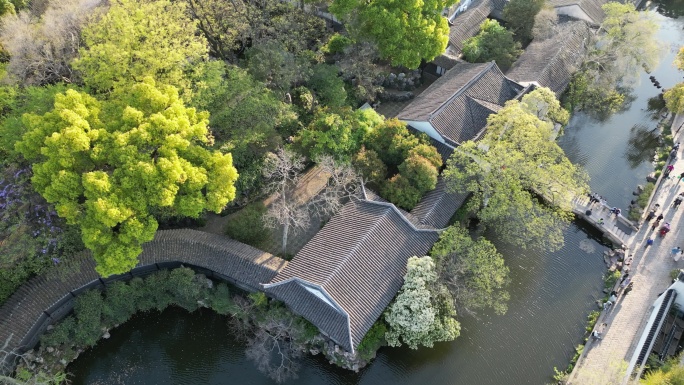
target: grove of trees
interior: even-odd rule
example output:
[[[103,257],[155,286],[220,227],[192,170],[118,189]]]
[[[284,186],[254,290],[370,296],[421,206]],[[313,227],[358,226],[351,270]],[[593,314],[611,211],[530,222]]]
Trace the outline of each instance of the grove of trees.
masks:
[[[571,199],[588,191],[587,177],[583,170],[569,161],[554,139],[553,129],[554,123],[567,123],[568,113],[562,109],[553,92],[548,89],[540,88],[524,96],[521,101],[508,101],[504,108],[489,117],[485,136],[478,142],[466,142],[457,149],[449,160],[445,174],[448,185],[452,190],[473,193],[468,205],[485,228],[493,230],[499,239],[522,248],[556,250],[563,245],[562,231],[572,218]]]
[[[656,37],[658,28],[649,12],[638,12],[632,3],[623,4],[615,2],[610,2],[602,6],[606,16],[601,25],[595,41],[590,45],[587,56],[568,88],[566,99],[571,108],[583,108],[600,116],[607,116],[619,110],[625,102],[625,96],[631,86],[637,81],[642,70],[650,71],[657,65],[661,48]]]

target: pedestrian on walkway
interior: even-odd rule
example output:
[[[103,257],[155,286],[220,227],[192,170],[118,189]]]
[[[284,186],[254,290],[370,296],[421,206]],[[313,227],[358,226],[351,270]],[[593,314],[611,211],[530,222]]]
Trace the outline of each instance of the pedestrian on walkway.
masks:
[[[628,294],[633,288],[634,282],[630,282],[626,287],[624,290],[623,295],[624,296]]]
[[[600,340],[602,339],[601,334],[601,333],[596,330],[594,330],[591,334],[593,340],[595,341]]]
[[[677,150],[673,148],[669,155],[671,159],[672,162],[676,161],[677,157]]]
[[[673,203],[673,208],[676,210],[680,204],[681,204],[684,199],[684,198],[680,193],[675,199]]]
[[[600,218],[598,222],[599,225],[604,225],[604,218]]]
[[[678,262],[681,257],[683,251],[681,247],[678,246],[674,248],[671,251],[673,259],[676,262]]]
[[[620,283],[621,284],[626,280],[627,280],[629,276],[629,272],[625,273],[621,278]]]
[[[614,303],[609,300],[603,304],[603,310],[605,311],[609,310],[612,306],[613,304]]]
[[[649,246],[653,245],[654,241],[652,238],[649,238],[646,243],[645,248]]]
[[[621,209],[620,209],[616,207],[615,206],[611,212],[614,214],[615,214],[616,218],[620,216],[621,212]]]
[[[662,213],[656,218],[656,220],[652,226],[652,230],[655,230],[656,228],[660,223],[660,222],[664,217]]]
[[[678,151],[679,147],[680,147],[680,143],[678,141],[673,147],[672,149],[676,151]]]
[[[664,175],[667,178],[669,178],[669,174],[674,170],[674,166],[672,165],[668,165],[665,170]]]
[[[613,303],[614,305],[617,301],[617,293],[616,291],[612,291],[610,296],[609,298],[609,302]]]
[[[656,210],[654,209],[652,209],[647,216],[645,220],[646,223],[650,222],[652,219],[656,217]]]
[[[682,172],[679,177],[679,179],[678,183],[681,182],[682,179],[684,179],[684,172]]]

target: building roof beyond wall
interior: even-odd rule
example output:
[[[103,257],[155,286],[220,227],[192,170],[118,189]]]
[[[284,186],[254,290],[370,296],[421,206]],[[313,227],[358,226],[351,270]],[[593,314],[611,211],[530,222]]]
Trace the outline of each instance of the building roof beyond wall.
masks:
[[[605,17],[605,13],[602,8],[603,5],[607,3],[607,0],[550,0],[550,4],[555,8],[566,7],[576,5],[592,20],[594,24],[598,25],[602,23]]]
[[[523,84],[532,83],[549,88],[558,95],[562,94],[571,80],[573,73],[577,71],[586,53],[587,47],[591,38],[592,32],[585,21],[575,21],[561,24],[559,30],[554,37],[544,40],[532,42],[507,73],[507,77]]]

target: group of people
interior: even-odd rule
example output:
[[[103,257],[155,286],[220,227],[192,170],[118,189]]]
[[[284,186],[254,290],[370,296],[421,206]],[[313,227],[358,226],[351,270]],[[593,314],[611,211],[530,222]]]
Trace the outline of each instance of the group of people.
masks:
[[[634,283],[629,275],[629,271],[625,271],[616,290],[611,291],[608,300],[603,305],[603,310],[609,310],[614,306],[618,299],[619,295],[624,296],[632,290]],[[656,229],[664,218],[664,213],[657,214],[660,205],[656,204],[646,217],[646,223],[650,223],[654,218],[655,220],[652,226],[652,230]],[[601,340],[608,323],[602,323],[592,331],[591,336],[594,341]],[[684,248],[677,246],[671,249],[672,258],[677,262],[684,254]],[[684,200],[684,191],[676,196],[671,206],[676,210]],[[670,162],[674,162],[677,159],[677,155],[680,144],[676,143],[673,147],[670,153]],[[670,222],[664,222],[660,229],[661,237],[670,232]],[[596,194],[590,194],[590,204],[600,202],[602,198]],[[674,170],[674,165],[670,164],[665,169],[664,176],[669,178],[669,174]],[[620,209],[615,207],[610,210],[611,214],[620,215]],[[653,245],[653,238],[648,238],[646,246]],[[684,171],[679,176],[678,184],[684,177]],[[599,223],[603,225],[603,217]]]
[[[589,205],[591,206],[595,203],[604,203],[605,201],[605,199],[597,193],[593,193],[589,194],[590,201],[589,199]]]

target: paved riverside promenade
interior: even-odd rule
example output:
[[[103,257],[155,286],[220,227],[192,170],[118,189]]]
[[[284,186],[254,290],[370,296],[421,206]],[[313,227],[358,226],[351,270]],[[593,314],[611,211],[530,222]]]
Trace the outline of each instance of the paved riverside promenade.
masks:
[[[649,224],[644,223],[639,231],[626,243],[634,259],[630,273],[634,283],[632,291],[625,295],[620,295],[616,304],[602,315],[597,324],[608,323],[601,341],[594,341],[590,338],[585,346],[585,352],[580,359],[570,377],[568,383],[580,385],[621,384],[627,383],[626,369],[651,313],[653,301],[671,284],[670,271],[676,268],[684,268],[684,257],[678,263],[673,260],[671,249],[677,246],[684,248],[684,204],[678,209],[672,208],[672,202],[679,193],[684,191],[684,181],[679,183],[676,177],[684,171],[684,163],[681,147],[670,179],[662,179],[651,202],[651,206],[658,203],[664,216],[662,223],[671,222],[671,231],[662,239]],[[677,116],[672,127],[674,132],[684,121],[684,116]],[[652,246],[646,247],[646,242],[650,237],[655,241]]]

